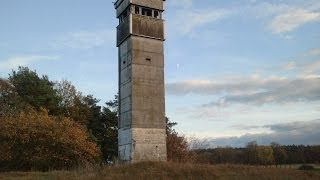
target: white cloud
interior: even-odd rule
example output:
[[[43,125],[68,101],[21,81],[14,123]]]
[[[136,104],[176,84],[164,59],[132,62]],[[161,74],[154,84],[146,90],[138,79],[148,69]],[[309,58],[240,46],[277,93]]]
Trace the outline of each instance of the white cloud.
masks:
[[[237,95],[242,94],[246,94],[250,93],[259,92],[262,90],[266,89],[270,86],[280,86],[287,81],[287,78],[283,77],[270,76],[266,78],[263,78],[258,75],[254,74],[246,77],[233,77],[225,79],[219,80],[189,80],[180,82],[172,83],[166,83],[166,89],[169,94],[180,95],[184,95],[190,93],[205,95],[215,95],[224,94],[224,93]]]
[[[283,69],[287,70],[291,70],[296,68],[297,65],[296,62],[292,61],[283,65]]]
[[[304,71],[301,73],[310,75],[314,73],[315,73],[320,70],[320,60],[316,61],[314,61],[310,63],[306,64],[302,67],[302,71]]]
[[[169,26],[182,35],[192,34],[193,31],[197,28],[202,28],[209,24],[216,22],[232,15],[240,16],[245,15],[245,18],[252,18],[252,17],[268,22],[262,24],[267,24],[269,30],[276,34],[283,34],[294,30],[308,23],[315,22],[320,20],[320,3],[316,1],[300,1],[290,2],[286,1],[272,2],[262,2],[249,0],[245,5],[238,7],[219,8],[215,7],[197,8],[194,4],[192,0],[173,0],[167,3],[175,9],[175,15],[173,16],[168,20]],[[283,35],[283,38],[291,40],[293,37],[289,35]]]
[[[115,42],[115,37],[116,35],[115,30],[110,30],[106,30],[86,31],[82,31],[69,33],[57,39],[51,46],[56,49],[72,48],[73,49],[88,49],[101,46],[107,43],[111,42]]]
[[[245,14],[247,18],[254,17],[260,21],[261,21],[263,25],[267,25],[268,30],[276,34],[280,34],[284,38],[289,40],[293,38],[292,36],[285,34],[292,31],[308,23],[315,22],[320,20],[320,2],[316,0],[302,1],[289,1],[283,0],[275,2],[261,1],[257,1],[256,3],[252,3],[239,9],[238,12],[242,13],[238,15]]]
[[[300,144],[311,145],[319,144],[320,133],[319,132],[320,124],[320,120],[315,120],[311,121],[304,121],[276,124],[261,126],[264,128],[268,128],[272,131],[269,133],[263,133],[247,134],[237,137],[222,137],[211,139],[207,141],[211,147],[224,146],[243,147],[249,142],[253,141],[257,141],[258,144],[263,145],[268,145],[272,142],[277,142],[284,145],[296,144]],[[246,128],[248,127],[243,127]],[[257,127],[252,127],[255,128]]]
[[[304,78],[284,81],[282,85],[275,86],[271,85],[262,92],[253,93],[245,95],[228,95],[223,98],[225,103],[240,103],[247,104],[260,105],[268,103],[285,103],[305,101],[320,101],[319,91],[320,92],[320,77],[311,77],[309,78]],[[216,103],[211,104],[215,105]]]
[[[5,69],[3,70],[11,69],[15,68],[19,66],[26,66],[33,63],[40,61],[51,60],[55,60],[59,58],[55,56],[50,56],[34,55],[30,55],[28,56],[20,56],[12,57],[6,60],[4,60],[1,62],[0,63],[0,69]]]
[[[307,23],[318,21],[320,20],[320,13],[316,12],[311,12],[305,9],[291,9],[281,14],[277,15],[272,21],[269,26],[272,32],[275,33],[282,33],[289,32]]]
[[[262,78],[258,76],[253,76],[249,77],[245,77],[224,80],[222,81],[194,80],[167,84],[166,89],[169,94],[180,95],[184,95],[190,93],[211,96],[220,96],[220,98],[210,103],[204,105],[203,107],[224,107],[231,104],[243,104],[260,105],[272,103],[285,103],[305,101],[320,101],[320,80],[319,76],[314,76],[302,77],[294,79],[290,79],[282,77],[273,76],[266,78]]]
[[[189,9],[188,11],[182,10],[184,11],[179,12],[177,16],[174,19],[175,25],[176,29],[184,35],[191,33],[194,29],[202,27],[211,23],[213,23],[225,18],[230,15],[230,12],[226,10],[222,9]]]
[[[319,56],[320,54],[320,48],[314,48],[310,50],[309,50],[307,54],[307,55],[314,56]]]
[[[245,10],[255,15],[254,17],[259,18],[267,18],[271,16],[271,17],[277,15],[286,11],[291,8],[289,5],[282,3],[277,3],[279,4],[268,2],[263,2],[255,4],[251,6],[250,6],[246,9]]]

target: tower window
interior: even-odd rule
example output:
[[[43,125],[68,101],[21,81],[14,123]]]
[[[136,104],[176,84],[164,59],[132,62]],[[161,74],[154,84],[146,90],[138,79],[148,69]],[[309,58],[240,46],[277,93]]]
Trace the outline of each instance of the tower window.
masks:
[[[142,15],[151,16],[152,16],[152,10],[151,9],[143,8],[142,9]]]
[[[154,13],[154,17],[159,19],[160,18],[159,13],[160,12],[155,10]]]
[[[136,6],[135,7],[135,14],[140,14],[140,7]]]

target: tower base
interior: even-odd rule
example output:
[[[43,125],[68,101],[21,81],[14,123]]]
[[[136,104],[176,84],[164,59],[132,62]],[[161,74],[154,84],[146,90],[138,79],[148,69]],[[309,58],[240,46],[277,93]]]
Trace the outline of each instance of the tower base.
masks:
[[[120,162],[128,163],[132,163],[146,161],[167,161],[166,136],[166,131],[163,129],[141,128],[130,128],[126,129],[124,128],[119,130],[119,158]]]

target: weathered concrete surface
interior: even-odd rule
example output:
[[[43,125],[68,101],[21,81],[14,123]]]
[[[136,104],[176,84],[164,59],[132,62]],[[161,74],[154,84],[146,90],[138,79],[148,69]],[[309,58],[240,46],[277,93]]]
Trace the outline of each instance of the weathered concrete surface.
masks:
[[[165,161],[166,159],[166,133],[165,129],[140,128],[133,128],[132,131],[132,141],[133,139],[132,148],[132,160],[133,162],[146,161]]]
[[[122,136],[119,136],[119,154],[123,161],[139,162],[140,161],[166,161],[166,133],[165,129],[140,128],[131,128],[129,129],[122,129],[121,132]]]
[[[123,23],[119,24],[117,28],[117,46],[118,46],[131,35],[147,37],[156,39],[160,40],[164,40],[165,39],[164,34],[164,22],[163,20],[141,15],[132,14],[128,16],[123,20]]]
[[[135,15],[135,14],[131,16],[132,20],[132,32],[134,35],[138,35],[150,37],[159,39],[163,40],[164,38],[164,29],[163,20],[161,19],[157,19],[140,15]]]
[[[166,137],[164,83],[164,62],[163,43],[164,39],[163,32],[163,20],[151,17],[140,15],[131,14],[118,26],[117,43],[119,50],[119,138],[119,160],[126,162],[153,161],[162,161],[166,160]],[[123,0],[122,3],[133,3],[146,6],[152,8],[159,8],[163,6],[163,0]],[[117,7],[122,8],[125,6],[120,3]]]

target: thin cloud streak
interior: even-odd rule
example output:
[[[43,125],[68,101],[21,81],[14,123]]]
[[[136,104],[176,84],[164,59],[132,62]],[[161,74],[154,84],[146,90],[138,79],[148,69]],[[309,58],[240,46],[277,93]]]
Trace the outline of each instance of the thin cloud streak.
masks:
[[[283,103],[307,101],[320,101],[320,77],[315,76],[313,77],[309,77],[293,79],[290,79],[278,77],[266,78],[246,79],[235,81],[228,81],[220,83],[217,83],[213,81],[189,81],[178,83],[167,84],[167,91],[169,94],[180,95],[191,93],[203,95],[211,95],[228,94],[215,101],[204,105],[204,107],[208,107],[215,106],[224,107],[228,105],[236,103],[241,104],[263,105],[269,103]]]
[[[320,134],[319,130],[320,126],[320,119],[311,121],[304,122],[292,122],[288,123],[276,124],[261,126],[264,128],[269,128],[271,131],[271,133],[267,133],[247,134],[237,137],[223,137],[211,139],[207,141],[210,147],[227,146],[238,147],[243,147],[249,142],[253,141],[257,141],[261,145],[268,145],[272,142],[277,142],[284,145],[290,145],[295,144],[297,145],[302,143],[306,145],[312,145],[319,144]]]
[[[76,49],[89,49],[102,46],[110,42],[115,42],[115,30],[103,29],[102,30],[88,31],[82,31],[69,33],[57,39],[51,46],[54,49],[63,49],[67,48]]]
[[[294,2],[282,1],[277,3],[265,2],[255,2],[240,8],[237,6],[230,8],[217,8],[216,6],[212,5],[208,7],[197,8],[194,4],[192,0],[184,0],[182,1],[174,0],[168,2],[168,6],[176,9],[176,14],[170,18],[169,25],[173,29],[169,29],[169,34],[174,33],[181,36],[192,36],[194,30],[198,29],[207,27],[207,26],[225,19],[231,18],[237,16],[244,16],[245,19],[251,18],[255,18],[262,22],[271,33],[283,35],[284,38],[288,39],[292,39],[292,36],[283,34],[290,32],[308,23],[320,21],[320,3],[316,1],[300,2]]]
[[[289,32],[307,23],[313,22],[320,21],[320,13],[316,12],[310,12],[304,9],[292,9],[287,12],[286,12],[275,17],[270,24],[270,28],[272,32],[277,34]]]
[[[320,56],[320,48],[312,48],[314,49],[309,50],[307,54],[307,55],[314,56]]]
[[[169,94],[176,95],[183,95],[191,93],[195,94],[206,95],[217,95],[226,93],[229,94],[245,94],[260,91],[267,88],[271,86],[280,86],[287,81],[287,77],[280,77],[272,76],[265,78],[260,77],[259,75],[253,74],[252,76],[244,77],[237,77],[225,79],[219,81],[211,80],[189,80],[180,82],[172,83],[166,83],[166,89]]]
[[[186,12],[187,11],[181,11],[175,19],[174,22],[179,22],[179,26],[178,24],[176,24],[177,30],[183,34],[184,35],[191,33],[194,29],[203,27],[204,26],[218,21],[225,18],[230,15],[230,12],[226,10],[222,9],[209,9],[205,10],[203,9],[199,10],[195,10],[191,9]]]
[[[250,76],[236,77],[219,80],[188,80],[166,84],[166,89],[168,94],[175,95],[197,94],[198,95],[215,97],[216,100],[210,103],[204,104],[203,107],[212,107],[214,106],[225,107],[232,104],[239,104],[260,105],[272,103],[286,103],[297,102],[316,101],[320,101],[320,77],[319,73],[320,69],[320,60],[302,64],[298,64],[292,61],[281,66],[281,70],[293,70],[297,73],[296,77],[271,76],[267,77],[261,77],[260,75],[254,74]]]
[[[52,56],[34,55],[28,55],[24,56],[18,56],[12,57],[8,59],[3,61],[4,62],[0,62],[0,69],[4,70],[13,69],[19,66],[26,66],[36,62],[43,61],[53,60],[57,60],[59,58],[56,56]]]

